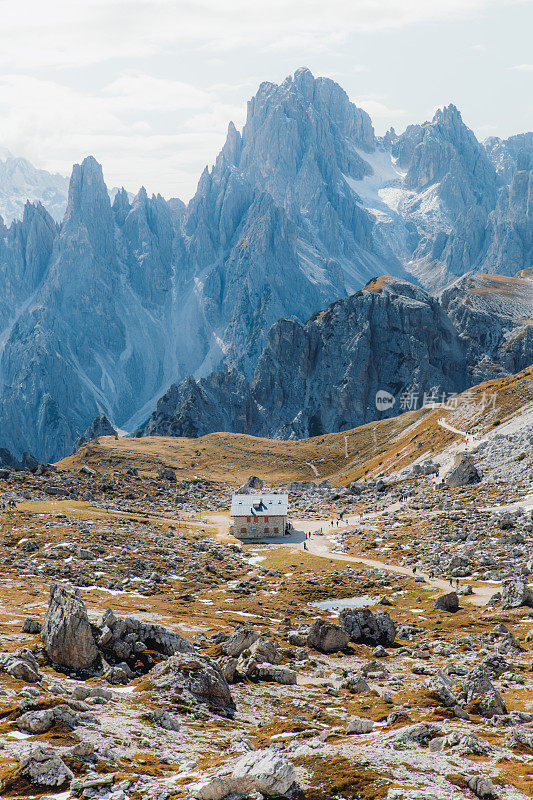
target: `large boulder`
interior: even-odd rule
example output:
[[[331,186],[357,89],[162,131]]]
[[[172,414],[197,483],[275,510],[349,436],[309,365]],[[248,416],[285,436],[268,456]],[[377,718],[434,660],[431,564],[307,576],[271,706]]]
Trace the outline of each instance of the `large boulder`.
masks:
[[[164,692],[165,697],[170,696],[178,708],[185,711],[196,708],[200,705],[204,705],[212,712],[228,716],[232,716],[235,710],[235,705],[226,679],[219,665],[206,656],[186,653],[178,653],[156,666],[149,674],[149,684],[151,688]]]
[[[339,626],[325,622],[321,619],[317,619],[311,624],[307,638],[307,646],[324,653],[331,653],[345,650],[349,643],[349,638],[346,632]]]
[[[58,584],[53,584],[50,589],[50,596],[48,609],[41,634],[47,655],[54,664],[61,667],[77,671],[92,669],[99,657],[99,653],[87,614],[86,607],[78,590],[69,586]]]
[[[482,668],[478,666],[473,669],[464,680],[463,685],[463,693],[465,701],[471,706],[470,710],[486,718],[491,718],[494,716],[502,716],[508,713],[503,699],[498,691],[491,682],[487,674]]]
[[[266,662],[272,664],[279,664],[282,660],[283,656],[278,650],[274,641],[261,637],[256,640],[250,649],[251,656],[258,662]]]
[[[297,674],[295,671],[283,666],[279,666],[273,663],[257,661],[253,656],[245,659],[239,659],[232,677],[233,681],[238,677],[245,679],[256,681],[267,681],[277,683],[284,685],[297,685]]]
[[[474,464],[472,457],[467,453],[460,453],[455,456],[452,467],[446,472],[443,478],[444,482],[451,488],[457,488],[462,486],[475,484],[480,482],[481,478]]]
[[[452,679],[441,671],[440,671],[429,681],[429,690],[432,697],[441,705],[448,707],[455,707],[457,704],[457,698],[453,691],[453,684]]]
[[[525,606],[533,607],[533,591],[522,578],[516,578],[508,581],[503,585],[502,592],[503,609],[510,609]]]
[[[23,649],[15,653],[0,653],[0,669],[13,678],[24,681],[28,683],[37,683],[41,681],[42,677],[38,669],[38,664],[33,654],[29,650]]]
[[[46,732],[57,723],[67,727],[72,728],[83,722],[95,721],[89,715],[80,713],[73,711],[67,704],[61,704],[52,708],[34,711],[29,711],[23,714],[16,720],[16,724],[19,730],[35,734],[40,734]]]
[[[411,747],[413,743],[422,746],[427,746],[430,741],[442,734],[442,729],[438,726],[428,723],[423,722],[401,728],[392,738],[395,748],[400,749]]]
[[[459,603],[458,596],[455,592],[451,592],[444,595],[438,597],[435,602],[435,609],[442,610],[447,612],[456,613],[459,609]]]
[[[371,732],[374,726],[374,722],[372,720],[355,716],[350,721],[346,729],[346,734],[363,734]]]
[[[107,609],[99,621],[100,635],[98,641],[99,646],[108,660],[115,661],[123,661],[132,657],[135,658],[144,649],[152,650],[167,656],[171,656],[178,652],[185,653],[195,653],[195,648],[189,640],[177,633],[163,626],[129,617],[123,618],[117,617],[111,609]]]
[[[172,467],[165,466],[158,468],[158,477],[165,480],[172,482],[177,482],[177,479],[175,471]]]
[[[74,778],[73,774],[60,757],[55,751],[47,750],[40,745],[34,745],[27,753],[22,756],[14,777],[24,778],[28,780],[33,784],[44,787],[61,787],[70,782]]]
[[[375,614],[368,609],[345,609],[339,613],[339,623],[348,635],[351,641],[364,644],[389,646],[394,643],[396,636],[396,629],[393,621],[388,613],[384,612]]]
[[[246,796],[252,794],[259,793],[266,797],[278,797],[287,794],[296,781],[296,774],[293,766],[284,755],[271,749],[267,749],[245,754],[235,763],[231,772],[222,773],[199,783],[191,787],[192,795],[200,800],[222,800],[230,795]]]
[[[236,629],[227,641],[222,644],[222,651],[227,655],[231,657],[238,657],[245,651],[251,648],[254,643],[259,639],[259,633],[249,626],[243,626]]]

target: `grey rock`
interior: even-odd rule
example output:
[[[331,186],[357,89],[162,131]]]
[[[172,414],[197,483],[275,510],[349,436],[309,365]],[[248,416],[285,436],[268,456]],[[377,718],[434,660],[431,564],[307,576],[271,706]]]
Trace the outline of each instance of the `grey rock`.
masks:
[[[42,630],[42,623],[32,618],[26,618],[23,624],[23,628],[22,629],[24,633],[35,634],[40,634]]]
[[[449,707],[455,707],[457,704],[457,698],[452,690],[452,682],[447,675],[440,671],[439,671],[435,677],[431,680],[429,685],[430,691],[440,704]]]
[[[296,774],[293,766],[285,756],[273,750],[262,750],[243,755],[235,764],[230,774],[216,776],[197,784],[192,787],[192,795],[200,800],[221,800],[230,795],[249,795],[254,792],[258,792],[265,797],[278,797],[287,794],[296,781]]]
[[[16,723],[19,730],[35,734],[40,734],[49,730],[55,723],[59,723],[73,729],[81,722],[91,719],[86,715],[85,717],[75,712],[67,705],[64,704],[40,711],[30,711],[23,714],[17,718]]]
[[[275,644],[271,640],[260,637],[251,645],[250,650],[251,655],[256,661],[265,662],[272,664],[279,664],[282,659],[282,654],[277,649]]]
[[[341,682],[341,688],[345,688],[352,694],[357,694],[371,691],[370,690],[370,687],[363,677],[363,675],[351,674]]]
[[[33,654],[28,650],[23,649],[14,654],[10,653],[6,653],[0,654],[0,668],[7,674],[16,679],[29,683],[37,683],[41,681],[42,677],[39,671],[38,664]]]
[[[533,591],[524,580],[517,578],[504,582],[502,590],[502,600],[504,609],[510,609],[525,606],[533,607]]]
[[[533,752],[533,734],[529,729],[519,727],[521,728],[513,728],[506,737],[506,745],[511,748],[517,748],[522,752],[526,751]]]
[[[396,636],[396,628],[389,614],[385,612],[375,614],[368,609],[345,609],[339,613],[339,621],[342,627],[347,633],[352,641],[375,645],[389,646],[394,643]]]
[[[163,479],[169,481],[173,482],[177,482],[176,474],[174,469],[170,467],[162,467],[158,469],[158,476]]]
[[[498,691],[492,684],[486,672],[480,667],[475,667],[468,675],[463,683],[463,692],[467,703],[471,703],[475,705],[478,713],[482,716],[489,718],[496,716],[502,716],[508,713],[503,699]]]
[[[190,641],[173,631],[160,625],[135,619],[130,617],[122,618],[116,616],[111,609],[107,609],[99,621],[99,627],[101,631],[98,643],[107,658],[117,658],[121,660],[141,651],[135,648],[135,644],[141,643],[148,649],[169,656],[177,652],[194,652],[194,647]]]
[[[408,746],[414,744],[421,746],[427,745],[434,737],[442,736],[442,731],[440,727],[427,723],[420,723],[400,729],[394,737],[395,746]]]
[[[71,587],[58,584],[53,584],[50,589],[50,596],[48,608],[41,635],[48,656],[53,663],[61,667],[76,670],[89,670],[95,665],[99,655],[91,627],[88,619],[85,605],[78,590]]]
[[[123,685],[128,683],[134,677],[134,673],[126,662],[122,662],[108,668],[104,674],[106,681],[112,685]]]
[[[324,653],[331,653],[345,650],[349,643],[349,638],[346,632],[339,626],[325,622],[321,619],[317,619],[311,624],[307,638],[307,646]]]
[[[371,732],[374,726],[374,722],[372,720],[358,717],[353,717],[348,724],[346,731],[347,734],[362,734],[366,733]]]
[[[250,657],[243,660],[239,659],[236,668],[240,677],[256,681],[266,681],[278,683],[282,685],[296,685],[297,681],[297,673],[291,669],[266,662],[258,662],[254,657]]]
[[[75,452],[84,444],[100,437],[107,436],[118,436],[117,431],[113,426],[105,414],[99,414],[94,419],[91,424],[84,433],[75,441],[73,452]]]
[[[476,796],[482,800],[496,800],[500,795],[499,791],[489,779],[481,776],[472,776],[466,778],[467,785]]]
[[[459,453],[454,457],[454,461],[452,466],[444,476],[443,479],[446,484],[452,488],[479,483],[481,478],[474,464],[472,457],[466,453]]]
[[[173,731],[180,731],[180,723],[178,718],[164,709],[157,709],[149,714],[150,719],[156,724],[166,730]]]
[[[263,487],[263,481],[256,476],[252,476],[247,479],[245,484],[237,489],[237,494],[245,494],[252,493],[256,491],[260,491]]]
[[[252,628],[245,625],[244,627],[236,629],[227,641],[222,644],[222,651],[227,655],[231,657],[239,657],[245,650],[249,650],[252,646],[259,638],[260,634]]]
[[[40,745],[33,745],[27,754],[21,757],[20,763],[18,769],[20,776],[26,778],[33,784],[46,787],[60,787],[71,782],[74,776],[72,772],[65,764],[58,754],[54,751],[47,750]]]
[[[457,612],[459,609],[459,603],[458,596],[456,592],[451,592],[437,598],[435,602],[435,608],[441,610],[453,613]]]
[[[159,664],[149,674],[150,684],[157,690],[164,692],[172,691],[180,693],[180,699],[185,706],[193,706],[204,705],[211,711],[229,716],[233,716],[235,705],[228,684],[218,664],[205,656],[186,653],[180,653]]]

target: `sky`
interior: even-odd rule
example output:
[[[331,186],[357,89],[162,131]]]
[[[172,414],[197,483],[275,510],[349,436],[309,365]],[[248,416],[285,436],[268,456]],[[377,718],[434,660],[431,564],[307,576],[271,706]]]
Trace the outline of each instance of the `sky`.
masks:
[[[302,65],[341,84],[353,102],[370,113],[378,135],[393,125],[399,133],[409,124],[430,119],[437,107],[454,102],[479,139],[533,130],[533,0],[149,0],[22,0],[0,0],[0,146],[48,170],[70,175],[72,165],[91,153],[102,163],[108,187],[123,186],[134,192],[143,184],[148,191],[188,200],[194,193],[201,170],[213,162],[224,141],[230,119],[241,129],[246,117],[246,103],[264,79],[278,83]]]

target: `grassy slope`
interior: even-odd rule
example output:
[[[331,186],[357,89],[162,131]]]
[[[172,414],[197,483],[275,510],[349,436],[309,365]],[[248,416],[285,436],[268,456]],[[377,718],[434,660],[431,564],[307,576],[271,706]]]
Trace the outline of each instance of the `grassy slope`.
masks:
[[[529,368],[515,376],[481,384],[461,396],[457,411],[426,408],[408,412],[397,417],[373,422],[349,431],[289,442],[229,433],[215,433],[196,439],[161,437],[149,437],[138,439],[105,437],[83,446],[78,452],[58,463],[61,468],[74,469],[85,463],[102,472],[134,466],[143,474],[154,474],[162,464],[174,467],[180,479],[198,477],[226,483],[244,482],[249,475],[257,474],[276,484],[297,480],[330,479],[333,484],[344,485],[365,475],[369,477],[388,473],[410,463],[421,456],[437,453],[457,439],[456,435],[438,425],[438,419],[446,415],[450,423],[464,431],[477,426],[479,430],[489,430],[497,420],[504,422],[533,401],[533,368]],[[496,393],[496,405],[483,411],[481,407],[482,397],[491,398]]]

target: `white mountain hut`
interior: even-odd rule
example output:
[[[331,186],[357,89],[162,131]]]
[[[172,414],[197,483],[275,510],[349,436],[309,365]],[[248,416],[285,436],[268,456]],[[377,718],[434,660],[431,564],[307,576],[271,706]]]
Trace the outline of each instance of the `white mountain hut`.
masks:
[[[288,494],[270,494],[258,493],[256,494],[235,494],[232,498],[230,513],[233,519],[233,524],[229,531],[237,538],[243,540],[273,538],[284,535],[287,530]]]

